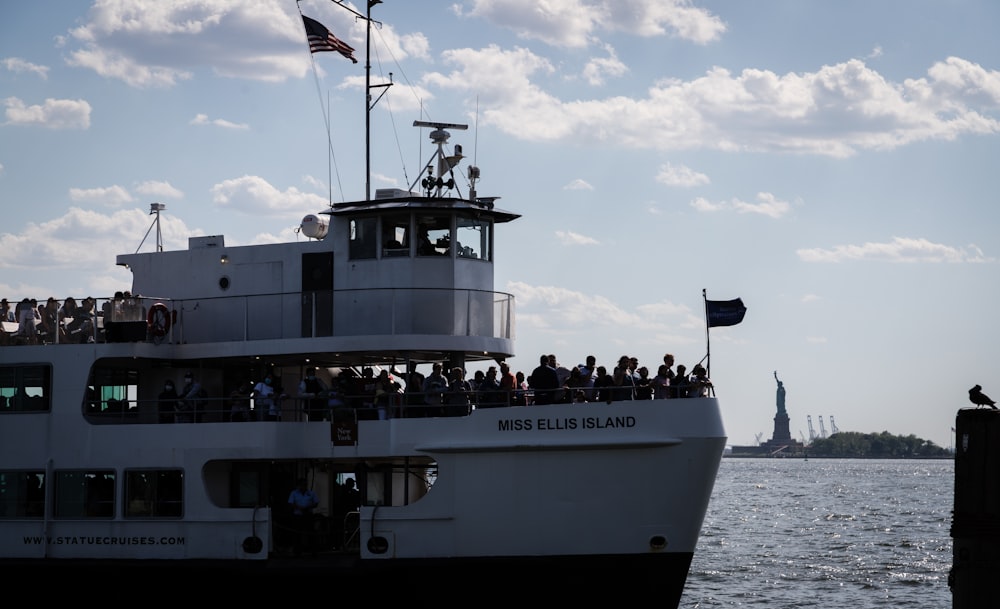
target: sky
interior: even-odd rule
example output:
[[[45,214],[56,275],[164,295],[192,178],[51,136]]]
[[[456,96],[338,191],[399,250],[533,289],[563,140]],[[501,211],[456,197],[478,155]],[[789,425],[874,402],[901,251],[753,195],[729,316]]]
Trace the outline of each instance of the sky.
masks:
[[[530,372],[544,352],[571,366],[591,355],[611,369],[621,354],[635,356],[655,374],[665,352],[689,368],[706,357],[731,444],[752,445],[773,435],[777,375],[784,384],[792,437],[803,441],[833,430],[914,435],[946,448],[955,445],[951,430],[973,384],[1000,399],[1000,241],[1000,168],[1000,4],[992,0],[761,0],[754,2],[655,0],[478,0],[431,4],[388,0],[373,7],[370,79],[391,84],[371,110],[371,188],[406,188],[417,176],[429,149],[426,130],[412,127],[414,119],[469,124],[450,139],[481,172],[478,191],[521,218],[496,230],[496,289],[516,296],[515,370]],[[302,217],[365,195],[365,24],[344,3],[282,0],[51,0],[0,4],[0,293],[10,298],[106,297],[131,285],[128,271],[114,265],[116,255],[155,248],[150,203],[160,202],[164,249],[185,249],[189,236],[224,235],[227,246],[299,240]],[[354,47],[358,64],[336,53],[309,53],[299,10]],[[742,299],[748,310],[742,324],[706,331],[703,293],[710,300]]]

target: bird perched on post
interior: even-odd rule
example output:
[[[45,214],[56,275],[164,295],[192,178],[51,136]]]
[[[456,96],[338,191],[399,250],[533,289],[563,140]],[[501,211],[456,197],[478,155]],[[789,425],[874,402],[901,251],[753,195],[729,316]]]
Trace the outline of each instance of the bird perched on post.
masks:
[[[981,391],[982,387],[978,384],[969,390],[969,398],[972,403],[980,407],[983,406],[989,406],[994,409],[998,409],[995,405],[995,401],[990,398]]]

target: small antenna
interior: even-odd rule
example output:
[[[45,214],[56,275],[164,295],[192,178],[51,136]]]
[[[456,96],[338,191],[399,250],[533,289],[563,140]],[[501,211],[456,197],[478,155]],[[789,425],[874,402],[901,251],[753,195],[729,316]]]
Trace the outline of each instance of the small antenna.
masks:
[[[160,212],[166,209],[165,204],[156,202],[150,204],[150,215],[155,215],[153,222],[150,226],[139,245],[136,251],[138,253],[153,227],[156,226],[156,252],[162,252],[163,250],[162,233],[160,227]]]

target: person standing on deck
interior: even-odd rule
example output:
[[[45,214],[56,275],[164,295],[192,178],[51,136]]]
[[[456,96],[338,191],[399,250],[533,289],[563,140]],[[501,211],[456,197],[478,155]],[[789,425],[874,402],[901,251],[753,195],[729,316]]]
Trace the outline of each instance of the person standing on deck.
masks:
[[[528,380],[529,387],[533,390],[533,403],[536,405],[544,405],[553,403],[554,397],[556,392],[560,387],[558,376],[554,367],[550,366],[550,357],[544,354],[540,356],[540,364],[533,371]]]
[[[307,415],[307,420],[312,421],[319,421],[323,420],[328,406],[327,402],[328,388],[324,382],[316,376],[316,367],[310,367],[306,369],[305,376],[300,383],[298,389],[299,393],[299,397],[304,399],[303,406]]]

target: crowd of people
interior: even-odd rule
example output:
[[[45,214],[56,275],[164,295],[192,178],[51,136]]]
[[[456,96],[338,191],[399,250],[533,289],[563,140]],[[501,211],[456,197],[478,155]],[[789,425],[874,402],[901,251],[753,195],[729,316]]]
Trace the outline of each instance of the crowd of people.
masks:
[[[688,374],[685,365],[677,365],[674,370],[674,356],[668,353],[663,356],[663,363],[658,365],[656,374],[651,376],[648,366],[640,366],[637,358],[622,354],[616,366],[609,372],[606,366],[598,365],[595,356],[588,356],[585,362],[569,368],[559,364],[554,354],[540,355],[539,364],[525,380],[525,388],[531,392],[531,404],[598,402],[678,398],[685,397],[707,397],[715,393],[705,367],[697,363]]]
[[[146,309],[139,294],[134,296],[128,291],[118,291],[98,309],[96,299],[88,296],[80,301],[70,295],[61,302],[54,297],[50,297],[42,304],[36,299],[24,298],[12,307],[7,298],[0,299],[0,320],[5,324],[0,335],[0,345],[12,345],[66,343],[74,344],[100,342],[113,342],[121,338],[114,335],[113,328],[115,323],[138,322],[144,324],[146,320]]]
[[[351,384],[352,372],[347,369],[347,383],[341,385],[339,403],[346,403],[348,395],[361,399],[352,406],[379,405],[379,396],[398,394],[396,402],[405,416],[461,416],[476,408],[592,402],[714,396],[714,389],[704,366],[699,362],[688,372],[684,365],[674,366],[674,355],[666,354],[655,375],[650,375],[648,367],[639,366],[637,358],[623,355],[610,373],[605,366],[597,365],[596,356],[588,356],[585,362],[571,367],[561,366],[554,354],[540,356],[539,365],[527,376],[521,371],[514,372],[506,361],[476,372],[469,379],[462,367],[447,368],[443,363],[434,363],[430,374],[426,376],[411,367],[402,383],[395,381],[394,374],[382,369],[375,384],[364,383],[364,379],[371,378],[370,369],[364,370],[361,384]],[[382,393],[381,387],[387,380],[389,384]],[[378,418],[386,418],[380,408]]]
[[[665,354],[656,374],[651,376],[647,367],[639,365],[637,358],[623,355],[610,372],[592,356],[574,367],[561,366],[554,354],[540,356],[539,365],[527,376],[521,371],[513,372],[506,361],[476,372],[468,380],[464,368],[455,366],[446,371],[443,363],[433,363],[431,373],[425,376],[413,364],[405,375],[393,370],[363,367],[359,373],[352,368],[342,368],[338,374],[323,379],[314,366],[306,368],[296,390],[287,394],[280,385],[280,379],[268,371],[259,382],[242,381],[229,393],[219,415],[209,420],[246,421],[278,421],[291,415],[294,420],[323,421],[333,420],[338,412],[350,411],[360,419],[385,419],[397,417],[465,416],[474,409],[513,406],[702,397],[714,396],[714,389],[704,366],[696,364],[689,373],[684,365],[674,366],[674,355]],[[168,379],[159,398],[161,422],[189,423],[206,420],[206,409],[218,409],[222,398],[208,399],[200,383],[189,372],[180,390]]]

